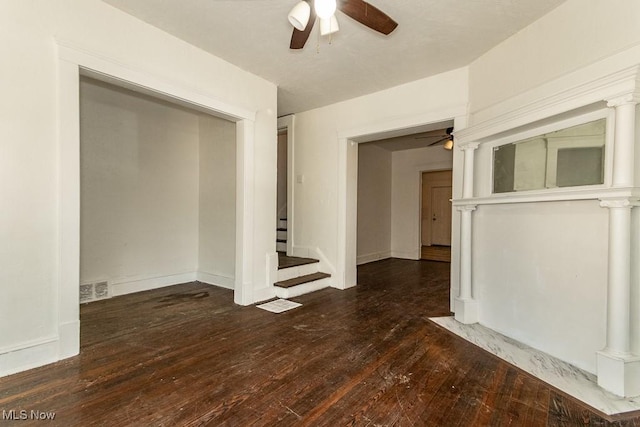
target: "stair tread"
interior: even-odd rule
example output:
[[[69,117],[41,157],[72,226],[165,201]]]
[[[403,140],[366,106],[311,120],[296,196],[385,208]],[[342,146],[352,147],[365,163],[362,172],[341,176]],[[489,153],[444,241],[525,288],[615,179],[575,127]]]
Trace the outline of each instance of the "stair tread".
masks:
[[[287,231],[287,228],[277,228],[277,231]]]
[[[282,252],[278,252],[278,269],[290,268],[308,264],[319,263],[319,260],[311,258],[293,257],[286,256],[286,253]]]
[[[314,273],[297,277],[287,280],[277,282],[273,285],[284,288],[288,288],[302,284],[325,278],[332,276],[330,274],[319,272]]]

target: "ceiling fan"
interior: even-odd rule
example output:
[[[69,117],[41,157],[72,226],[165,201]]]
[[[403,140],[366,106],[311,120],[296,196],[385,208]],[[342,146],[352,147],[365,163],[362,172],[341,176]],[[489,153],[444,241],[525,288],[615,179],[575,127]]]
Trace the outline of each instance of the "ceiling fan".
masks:
[[[445,134],[426,135],[414,137],[417,139],[438,138],[437,140],[427,145],[427,147],[433,146],[444,142],[443,147],[448,150],[453,149],[454,137],[452,134],[453,130],[453,126],[446,129]]]
[[[308,39],[317,17],[320,18],[320,28],[322,36],[336,32],[339,28],[335,14],[336,9],[364,25],[385,35],[389,34],[399,25],[386,14],[363,0],[301,0],[294,7],[288,15],[289,22],[294,26],[289,49],[302,49]]]

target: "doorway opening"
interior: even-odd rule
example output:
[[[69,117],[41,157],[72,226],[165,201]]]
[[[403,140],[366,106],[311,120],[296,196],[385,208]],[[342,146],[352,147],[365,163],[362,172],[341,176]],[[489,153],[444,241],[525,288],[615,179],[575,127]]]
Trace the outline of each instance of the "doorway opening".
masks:
[[[436,129],[357,144],[357,265],[392,257],[397,258],[417,260],[422,258],[421,249],[427,238],[429,247],[446,247],[449,256],[445,259],[439,257],[438,261],[450,261],[451,231],[451,171],[453,164],[453,152],[444,146],[446,131],[442,124],[437,124]],[[429,176],[430,172],[423,171],[430,171],[435,180],[431,183],[423,184],[423,176]],[[425,225],[425,214],[434,224]]]
[[[254,163],[253,141],[256,112],[241,107],[229,104],[179,84],[175,84],[136,69],[134,65],[121,63],[58,44],[58,132],[59,154],[58,160],[60,201],[59,208],[59,220],[60,228],[58,247],[57,311],[58,335],[55,358],[59,360],[76,355],[80,352],[80,320],[79,316],[80,280],[80,109],[79,103],[80,77],[85,76],[169,101],[233,122],[236,130],[236,183],[235,190],[236,204],[234,302],[243,305],[254,303],[252,250],[253,246],[252,230],[254,206],[253,179]]]
[[[425,260],[451,262],[452,203],[452,169],[442,171],[435,171],[423,172],[421,182],[422,186],[421,197],[421,259]]]
[[[80,78],[80,303],[187,282],[197,281],[233,290],[235,279],[236,131],[235,123],[158,98],[86,77]]]
[[[288,229],[287,206],[287,185],[288,181],[287,170],[287,150],[288,128],[283,128],[278,130],[277,139],[277,186],[276,209],[276,228],[277,232],[276,241],[276,249],[279,254],[287,254]]]
[[[293,190],[294,186],[293,182],[294,174],[294,129],[295,117],[292,115],[278,117],[277,162],[277,198],[276,227],[277,231],[276,244],[277,251],[280,255],[293,256],[294,248],[294,227],[295,223],[294,212],[294,195]]]

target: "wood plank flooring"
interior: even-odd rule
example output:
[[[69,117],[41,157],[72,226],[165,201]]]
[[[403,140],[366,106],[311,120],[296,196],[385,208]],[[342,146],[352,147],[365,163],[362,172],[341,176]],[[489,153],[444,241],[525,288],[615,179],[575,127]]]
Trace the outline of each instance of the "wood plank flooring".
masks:
[[[437,261],[446,262],[451,262],[451,246],[442,246],[434,245],[432,246],[421,246],[421,260]]]
[[[304,306],[280,314],[234,305],[232,291],[194,283],[123,296],[81,306],[82,353],[76,358],[0,379],[0,411],[23,410],[56,411],[55,421],[0,421],[0,425],[121,426],[190,426],[209,425],[248,426],[545,426],[640,426],[640,418],[614,421],[604,419],[576,401],[430,322],[427,317],[448,315],[448,263],[389,259],[361,266],[358,270],[358,287],[343,291],[328,289],[293,299]]]

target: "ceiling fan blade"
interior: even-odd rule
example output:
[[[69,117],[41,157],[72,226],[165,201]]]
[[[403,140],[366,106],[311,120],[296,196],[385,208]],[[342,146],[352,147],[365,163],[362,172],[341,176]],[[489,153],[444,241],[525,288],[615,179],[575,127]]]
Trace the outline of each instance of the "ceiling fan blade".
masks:
[[[427,145],[427,147],[433,146],[443,142],[451,138],[449,137],[451,136],[447,136],[444,138],[442,138],[434,142]]]
[[[427,135],[417,136],[413,138],[415,139],[428,139],[437,138],[448,137],[448,135],[440,134],[438,135]]]
[[[316,14],[313,5],[311,5],[309,20],[304,30],[300,31],[294,28],[293,31],[290,44],[290,49],[302,49],[304,46],[313,28],[314,24],[316,20]]]
[[[363,0],[341,0],[339,3],[338,8],[349,17],[374,30],[386,35],[390,34],[398,25],[395,21],[386,14]]]

